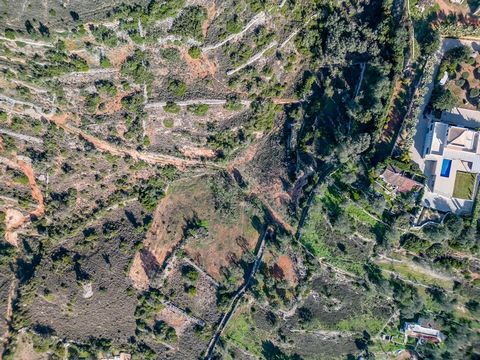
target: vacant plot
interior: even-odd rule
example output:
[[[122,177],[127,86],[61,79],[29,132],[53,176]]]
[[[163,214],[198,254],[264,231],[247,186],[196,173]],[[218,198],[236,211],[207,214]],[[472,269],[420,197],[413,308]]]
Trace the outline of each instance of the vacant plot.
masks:
[[[456,176],[453,194],[453,197],[463,199],[472,199],[474,193],[476,181],[476,174],[467,172],[457,171]]]
[[[90,337],[111,339],[116,343],[124,343],[134,334],[135,326],[134,312],[137,301],[133,293],[129,290],[130,282],[126,274],[133,251],[131,246],[140,242],[144,235],[134,224],[140,221],[141,214],[137,203],[126,209],[119,209],[108,214],[108,217],[100,219],[86,231],[87,237],[80,235],[70,239],[62,246],[58,246],[45,256],[41,263],[35,270],[38,276],[28,287],[22,289],[22,301],[20,305],[26,307],[26,318],[30,323],[48,328],[57,335],[76,341],[86,341]],[[91,284],[92,292],[88,298],[84,297],[84,284]]]
[[[227,277],[233,283],[239,282],[244,274],[240,267],[240,261],[245,253],[253,251],[262,229],[263,217],[261,210],[247,203],[244,196],[230,179],[222,176],[206,176],[180,183],[170,189],[169,193],[159,204],[156,210],[153,223],[145,242],[143,252],[148,251],[153,257],[157,266],[161,267],[164,262],[176,249],[183,248],[190,258],[217,281],[222,282]],[[135,270],[140,272],[149,265],[137,255],[134,265]],[[131,273],[132,279],[138,275]]]

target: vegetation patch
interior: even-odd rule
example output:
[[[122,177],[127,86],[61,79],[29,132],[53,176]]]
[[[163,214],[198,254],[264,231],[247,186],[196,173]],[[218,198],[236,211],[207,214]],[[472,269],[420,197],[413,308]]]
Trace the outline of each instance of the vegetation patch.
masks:
[[[465,172],[461,171],[457,171],[456,174],[455,182],[454,186],[453,197],[463,199],[472,199],[475,188],[477,175],[474,173]]]

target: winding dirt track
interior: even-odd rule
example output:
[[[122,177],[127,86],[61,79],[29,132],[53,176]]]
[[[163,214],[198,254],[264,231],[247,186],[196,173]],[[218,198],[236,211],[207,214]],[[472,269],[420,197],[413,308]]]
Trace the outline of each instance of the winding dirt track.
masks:
[[[223,167],[212,162],[189,159],[185,159],[173,156],[156,153],[140,151],[125,147],[117,146],[88,134],[77,128],[66,123],[65,119],[61,119],[55,116],[44,116],[50,121],[54,123],[68,133],[76,135],[93,144],[97,150],[110,153],[117,156],[130,156],[136,160],[142,160],[148,163],[164,165],[173,165],[179,169],[184,170],[189,167],[198,167],[221,168]]]
[[[32,217],[40,218],[44,216],[45,210],[44,198],[41,191],[36,182],[33,168],[27,163],[15,157],[15,161],[6,158],[0,157],[0,162],[10,167],[21,171],[28,179],[29,185],[31,190],[32,198],[37,202],[37,206],[34,211],[24,216],[6,216],[6,225],[5,238],[11,245],[17,246],[17,236],[16,231],[25,224],[31,221]],[[14,209],[6,209],[11,210],[10,213],[13,214]]]

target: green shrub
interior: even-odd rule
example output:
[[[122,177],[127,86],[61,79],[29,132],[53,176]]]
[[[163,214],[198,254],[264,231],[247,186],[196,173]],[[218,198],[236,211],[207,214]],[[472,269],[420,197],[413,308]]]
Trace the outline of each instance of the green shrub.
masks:
[[[198,280],[199,276],[199,274],[197,270],[193,267],[189,265],[185,265],[184,267],[183,265],[181,272],[182,272],[182,276],[186,278],[192,282],[193,283],[194,283]]]
[[[470,88],[469,95],[470,97],[475,98],[479,96],[480,94],[480,89],[478,88],[472,88],[471,90]]]
[[[85,106],[90,113],[94,113],[97,109],[97,107],[100,101],[100,98],[98,94],[96,93],[91,93],[93,94],[88,94],[85,98]]]
[[[16,32],[12,29],[7,28],[9,29],[5,29],[5,37],[9,39],[14,40],[16,37]]]
[[[164,111],[171,113],[179,113],[181,109],[181,107],[177,104],[171,101],[168,101],[164,107],[163,106]]]
[[[107,80],[98,80],[95,84],[96,87],[100,94],[105,94],[111,96],[115,96],[117,93],[117,89],[116,87],[111,81]]]
[[[128,58],[122,65],[121,70],[121,74],[131,78],[138,84],[144,83],[148,85],[152,83],[154,78],[153,74],[149,70],[149,62],[145,53],[140,50],[136,50],[134,54]]]
[[[437,110],[441,111],[446,110],[451,110],[456,104],[458,99],[456,97],[449,89],[444,89],[436,87],[432,94],[432,107]]]
[[[92,34],[98,42],[105,44],[107,46],[112,48],[117,46],[118,44],[118,40],[116,36],[114,31],[102,25],[98,26],[92,25],[91,24],[89,28]]]
[[[188,53],[193,59],[197,59],[200,58],[201,54],[202,53],[200,48],[196,46],[194,46],[189,48]]]
[[[137,93],[122,98],[121,103],[124,109],[135,113],[139,113],[143,110],[144,100],[143,94],[139,93]]]
[[[165,1],[159,0],[153,0],[149,3],[148,10],[148,14],[151,20],[161,20],[170,17],[175,16],[180,9],[184,6],[186,0],[169,0]]]
[[[430,246],[430,242],[419,237],[411,233],[408,233],[401,237],[400,243],[402,247],[408,250],[416,253],[420,252],[424,250],[428,247]]]
[[[226,102],[224,106],[227,110],[236,111],[241,109],[243,105],[242,104],[238,96],[234,94],[231,94],[227,96]]]
[[[237,15],[234,15],[231,19],[227,20],[226,27],[227,31],[230,33],[239,33],[242,29],[242,24],[239,20]]]
[[[138,193],[138,198],[141,204],[149,211],[153,211],[156,207],[159,201],[164,195],[164,191],[165,185],[161,179],[153,177],[146,180],[144,180],[137,189]]]
[[[167,87],[170,92],[171,92],[175,95],[180,97],[184,95],[187,91],[187,87],[185,83],[181,80],[177,79],[170,79],[169,78]]]
[[[469,74],[466,70],[465,72],[462,72],[461,77],[461,78],[466,80],[467,78],[468,80]]]
[[[179,35],[186,38],[191,38],[199,40],[203,40],[202,28],[202,24],[207,18],[207,12],[205,8],[201,6],[190,6],[185,8],[184,8],[177,18],[174,21],[170,30],[171,33]]]
[[[160,54],[160,56],[168,62],[171,63],[179,62],[180,60],[180,53],[178,49],[171,47],[169,48],[161,49]]]
[[[109,68],[111,67],[111,63],[109,59],[107,57],[103,56],[102,56],[100,60],[100,66],[105,69]]]
[[[167,118],[163,120],[163,124],[165,128],[173,128],[174,124],[174,120],[170,118]]]
[[[187,107],[187,111],[191,112],[196,115],[199,116],[203,116],[208,112],[209,108],[210,107],[206,104],[195,104],[191,105],[188,105]]]
[[[466,82],[465,79],[461,78],[462,79],[458,79],[456,82],[456,85],[460,87],[463,87],[464,86]]]

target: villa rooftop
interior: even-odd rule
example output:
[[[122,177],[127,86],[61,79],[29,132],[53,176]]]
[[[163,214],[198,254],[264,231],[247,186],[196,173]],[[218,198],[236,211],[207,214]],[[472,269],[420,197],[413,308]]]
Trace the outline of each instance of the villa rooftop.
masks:
[[[470,213],[473,207],[473,201],[477,188],[477,175],[480,171],[480,132],[474,129],[480,126],[480,112],[464,109],[455,108],[450,112],[444,112],[441,117],[442,121],[433,121],[430,125],[426,134],[423,152],[424,172],[426,179],[426,189],[423,200],[424,206],[446,212],[450,211],[461,215]],[[473,128],[465,126],[473,122],[478,125]]]

